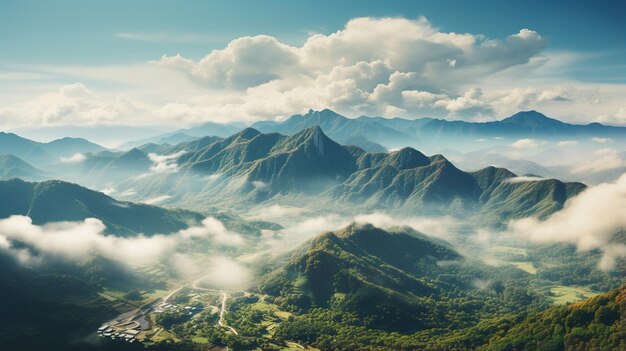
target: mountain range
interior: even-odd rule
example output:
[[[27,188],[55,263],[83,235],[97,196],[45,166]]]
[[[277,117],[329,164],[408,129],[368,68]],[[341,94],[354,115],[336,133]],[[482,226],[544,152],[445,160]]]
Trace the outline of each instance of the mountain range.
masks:
[[[201,207],[235,198],[240,202],[256,203],[277,198],[284,200],[301,196],[308,196],[364,209],[394,208],[408,213],[423,210],[448,211],[483,210],[496,217],[536,215],[545,216],[561,208],[565,201],[585,189],[581,183],[564,183],[555,179],[535,181],[518,181],[515,174],[505,169],[489,167],[473,172],[464,172],[441,155],[427,156],[410,147],[387,153],[370,153],[354,146],[342,146],[326,136],[320,127],[312,127],[288,136],[275,133],[264,133],[248,128],[226,139],[205,139],[204,143],[181,144],[170,149],[187,152],[175,158],[177,173],[156,174],[122,183],[124,187],[134,189],[145,196],[172,195],[168,203],[175,204],[181,201]]]
[[[68,158],[78,153],[87,153],[100,152],[105,150],[105,148],[81,138],[64,138],[45,143],[30,140],[11,133],[0,132],[0,155],[5,154],[10,154],[20,158],[29,163],[38,167],[46,166],[58,162],[63,158]]]
[[[430,145],[434,142],[447,143],[452,139],[456,141],[475,141],[481,138],[515,139],[520,138],[546,138],[550,139],[583,137],[588,138],[595,137],[626,138],[626,127],[607,126],[597,123],[582,125],[569,124],[546,116],[538,111],[522,111],[502,120],[490,122],[478,122],[454,121],[430,118],[420,118],[412,120],[397,118],[367,117],[347,118],[331,110],[326,109],[321,111],[311,110],[303,115],[294,115],[282,122],[270,121],[257,122],[251,126],[263,132],[278,132],[284,134],[290,134],[317,125],[330,137],[344,144],[351,138],[361,138],[390,147],[413,145]]]
[[[7,154],[3,155],[0,155],[0,180],[4,180],[14,178],[20,178],[32,180],[36,180],[41,179],[44,175],[44,171],[38,169],[34,167],[28,163],[17,157],[11,154]]]
[[[212,122],[207,122],[195,127],[177,130],[169,133],[165,133],[154,137],[128,142],[119,147],[124,150],[125,150],[137,147],[147,143],[164,144],[168,144],[172,145],[187,141],[191,141],[195,139],[207,136],[227,137],[245,128],[245,125],[229,124],[224,124]]]
[[[55,178],[83,184],[100,189],[112,189],[126,199],[138,201],[160,198],[166,204],[203,210],[208,207],[232,204],[234,198],[240,203],[254,204],[275,199],[294,202],[302,196],[312,199],[320,206],[332,202],[359,210],[395,209],[407,214],[423,211],[441,213],[452,210],[457,212],[482,211],[494,219],[534,215],[545,216],[561,208],[565,201],[585,189],[581,183],[566,183],[553,179],[525,182],[515,180],[516,174],[505,169],[488,167],[472,172],[463,172],[442,155],[427,156],[409,146],[393,152],[368,152],[356,146],[344,146],[328,137],[321,127],[315,126],[287,135],[274,132],[263,133],[253,128],[247,128],[226,138],[210,136],[174,144],[146,144],[124,152],[105,151],[81,154],[82,158],[76,162],[58,162],[40,170],[12,156],[3,157],[2,167],[4,179],[14,176],[35,180]],[[67,143],[73,144],[69,138],[51,145]],[[76,151],[77,145],[85,142],[77,142],[75,146],[64,152]],[[60,153],[61,147],[56,146],[50,150]],[[33,142],[36,150],[42,148]]]
[[[6,218],[12,215],[18,215],[29,216],[35,224],[64,221],[81,221],[87,218],[97,218],[103,221],[109,231],[113,233],[123,235],[168,233],[183,229],[201,221],[203,216],[195,212],[180,210],[171,210],[149,205],[118,201],[102,193],[90,190],[75,184],[60,181],[28,182],[16,179],[5,181],[0,181],[0,197],[13,200],[0,203],[0,218]]]

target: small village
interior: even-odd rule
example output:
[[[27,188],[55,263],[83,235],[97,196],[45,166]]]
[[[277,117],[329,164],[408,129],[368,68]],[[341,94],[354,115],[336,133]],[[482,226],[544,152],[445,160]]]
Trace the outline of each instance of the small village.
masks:
[[[137,309],[121,314],[113,320],[103,325],[97,329],[97,335],[101,337],[108,338],[115,340],[122,340],[131,343],[139,340],[139,334],[143,331],[150,330],[150,323],[145,317],[150,313],[160,314],[169,311],[179,311],[190,318],[197,314],[203,310],[200,306],[184,306],[163,301],[155,308],[149,307],[145,310]]]

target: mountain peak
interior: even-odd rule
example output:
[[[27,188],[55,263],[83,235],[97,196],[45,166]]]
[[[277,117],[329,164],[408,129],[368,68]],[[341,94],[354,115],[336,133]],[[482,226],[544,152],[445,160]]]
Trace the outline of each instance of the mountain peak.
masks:
[[[290,139],[299,144],[308,144],[313,146],[317,151],[320,156],[324,154],[325,147],[331,140],[327,137],[319,126],[315,125],[292,135]]]
[[[521,125],[534,125],[557,124],[563,124],[563,122],[549,117],[535,110],[531,110],[527,111],[521,111],[503,120],[500,122]]]
[[[325,109],[318,111],[310,109],[303,117],[307,119],[313,119],[318,122],[333,120],[342,120],[347,118],[329,109]]]
[[[424,166],[430,164],[430,159],[420,152],[410,147],[406,147],[397,151],[391,152],[388,157],[392,164],[399,169],[409,169]]]
[[[233,135],[234,138],[237,139],[241,138],[242,139],[246,139],[248,140],[253,138],[262,133],[252,127],[248,127]]]

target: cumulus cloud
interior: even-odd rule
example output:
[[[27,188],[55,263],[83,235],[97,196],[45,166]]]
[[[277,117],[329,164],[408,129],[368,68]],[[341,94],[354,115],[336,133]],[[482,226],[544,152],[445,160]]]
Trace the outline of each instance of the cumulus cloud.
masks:
[[[533,139],[525,138],[527,139],[520,139],[514,142],[514,143],[510,146],[516,149],[524,149],[535,148],[539,146],[541,142],[537,140]]]
[[[69,157],[61,157],[60,160],[63,163],[73,164],[76,163],[80,163],[86,160],[87,158],[84,154],[80,153],[76,153]]]
[[[245,88],[262,84],[286,75],[296,74],[299,67],[300,56],[297,49],[279,42],[276,38],[264,35],[238,38],[230,42],[226,48],[213,51],[197,63],[191,60],[184,58],[180,55],[170,56],[164,56],[154,63],[178,70],[203,83],[213,86],[232,88]]]
[[[439,100],[434,103],[433,107],[441,107],[450,112],[450,115],[455,116],[461,114],[468,114],[471,116],[492,115],[493,111],[491,107],[481,99],[483,94],[481,89],[477,88],[472,88],[459,97],[455,98],[447,98]]]
[[[221,245],[237,246],[243,244],[243,239],[239,234],[226,230],[221,222],[211,217],[206,218],[200,226],[193,227],[170,234],[160,234],[151,236],[119,237],[105,234],[106,227],[99,219],[89,218],[81,222],[62,222],[43,225],[34,225],[29,217],[23,216],[12,216],[0,221],[0,249],[8,253],[23,263],[32,265],[40,263],[47,256],[58,257],[73,261],[78,261],[91,257],[96,254],[122,262],[143,263],[153,263],[161,258],[173,255],[181,245],[197,240],[210,240]],[[34,252],[15,243],[25,244],[33,248]]]
[[[527,109],[542,103],[545,105],[548,103],[559,103],[568,102],[573,100],[586,99],[590,95],[596,95],[591,91],[570,86],[555,86],[549,87],[536,88],[532,87],[520,88],[515,88],[505,93],[496,100],[498,100],[495,104],[507,105],[511,108],[522,109]]]
[[[105,101],[105,99],[86,87],[84,83],[74,83],[61,86],[57,92],[44,94],[20,104],[12,105],[0,109],[0,116],[7,121],[19,120],[21,125],[33,124],[47,126],[74,124],[86,124],[91,125],[98,124],[119,123],[121,116],[132,114],[142,110],[139,103],[121,95],[112,101]]]
[[[529,239],[535,242],[560,242],[576,244],[579,250],[584,251],[594,249],[600,249],[605,254],[599,264],[600,269],[608,270],[613,267],[617,258],[626,257],[626,245],[610,241],[617,232],[626,230],[626,188],[626,173],[613,183],[604,183],[587,189],[577,196],[566,202],[563,209],[544,220],[540,220],[536,218],[527,218],[513,221],[508,224],[508,230],[514,235]]]
[[[244,89],[250,98],[263,95],[283,94],[281,101],[302,106],[305,98],[310,107],[356,108],[362,111],[393,111],[400,112],[418,108],[439,109],[455,114],[465,110],[491,112],[489,106],[481,100],[480,89],[470,89],[457,95],[443,92],[457,90],[459,81],[467,84],[510,67],[526,64],[541,51],[547,41],[533,30],[525,29],[502,40],[485,38],[480,35],[441,32],[423,17],[416,20],[401,18],[365,18],[351,19],[343,29],[328,35],[314,34],[301,46],[292,46],[266,35],[238,38],[230,42],[226,48],[214,50],[197,62],[179,55],[165,56],[151,63],[183,73],[193,81],[211,89]],[[436,106],[431,103],[435,98],[440,102]]]
[[[165,56],[141,65],[101,67],[37,67],[37,74],[73,78],[77,81],[107,81],[126,88],[123,94],[114,94],[110,88],[96,93],[80,83],[63,86],[56,91],[33,98],[9,99],[0,108],[0,124],[5,126],[124,123],[132,116],[133,123],[178,125],[196,123],[208,120],[227,122],[234,120],[250,122],[262,119],[279,119],[311,109],[331,108],[349,116],[372,115],[411,117],[425,116],[488,120],[529,108],[541,110],[579,122],[594,120],[613,123],[626,123],[622,98],[626,89],[624,85],[571,83],[571,79],[553,73],[566,71],[583,59],[576,53],[543,52],[547,40],[532,29],[523,29],[502,38],[488,38],[481,34],[444,32],[425,19],[363,17],[350,20],[341,29],[329,34],[311,34],[302,45],[291,45],[267,35],[237,37],[226,46],[213,50],[197,61],[182,54]],[[153,41],[199,41],[212,38],[182,33],[137,33],[125,32],[116,34],[119,39]]]
[[[526,63],[544,47],[545,39],[532,30],[525,29],[502,40],[488,39],[478,35],[440,32],[423,17],[416,20],[400,18],[376,18],[365,17],[350,20],[343,29],[329,35],[313,34],[300,48],[279,42],[276,38],[264,35],[238,38],[229,43],[226,48],[213,51],[196,63],[179,55],[163,57],[154,63],[182,71],[205,84],[246,88],[268,82],[275,79],[285,79],[296,73],[311,76],[328,73],[338,67],[347,67],[362,62],[384,61],[397,72],[416,72],[418,80],[415,84],[426,84],[437,87],[444,81],[464,76],[477,76],[493,73],[512,66]],[[378,45],[372,46],[373,41]]]

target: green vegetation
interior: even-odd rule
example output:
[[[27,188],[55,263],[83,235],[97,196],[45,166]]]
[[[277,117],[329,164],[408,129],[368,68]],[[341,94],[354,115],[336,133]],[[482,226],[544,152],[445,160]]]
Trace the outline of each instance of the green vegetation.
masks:
[[[102,220],[110,232],[121,235],[167,233],[186,228],[191,223],[199,222],[204,216],[194,212],[181,210],[168,210],[154,206],[124,202],[120,202],[104,194],[70,183],[58,181],[48,181],[37,183],[29,183],[16,179],[6,181],[0,181],[0,197],[16,199],[16,201],[0,203],[0,219],[13,215],[28,215],[36,225],[56,221],[81,221],[87,218],[92,217]]]
[[[566,306],[552,308],[520,318],[502,333],[498,333],[481,349],[491,351],[510,350],[623,350],[626,346],[626,285],[620,288],[585,301]]]

